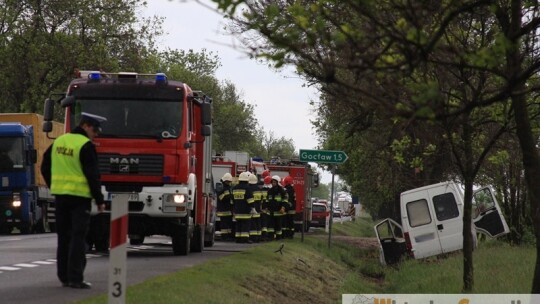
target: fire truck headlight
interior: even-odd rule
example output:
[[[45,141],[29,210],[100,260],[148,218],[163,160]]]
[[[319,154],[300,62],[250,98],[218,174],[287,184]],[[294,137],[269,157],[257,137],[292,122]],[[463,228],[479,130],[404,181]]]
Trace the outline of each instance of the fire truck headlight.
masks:
[[[185,201],[185,196],[181,194],[175,194],[174,197],[174,202],[177,203],[184,203]]]
[[[13,199],[12,206],[15,207],[19,207],[21,206],[21,202],[20,195],[19,193],[14,193],[13,195]]]
[[[176,203],[178,204],[185,203],[186,199],[186,198],[184,194],[180,194],[176,193],[174,194],[164,194],[164,202],[167,203]]]

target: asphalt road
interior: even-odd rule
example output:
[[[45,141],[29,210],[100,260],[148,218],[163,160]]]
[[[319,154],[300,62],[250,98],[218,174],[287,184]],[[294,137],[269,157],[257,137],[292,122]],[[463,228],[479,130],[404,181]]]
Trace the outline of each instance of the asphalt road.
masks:
[[[19,303],[17,304],[69,303],[89,297],[107,293],[108,282],[109,260],[107,255],[95,254],[87,254],[87,265],[85,273],[85,279],[93,284],[92,289],[86,290],[80,290],[62,287],[56,276],[56,262],[55,258],[56,234],[38,234],[36,235],[8,235],[0,236],[0,303],[4,304]],[[218,242],[213,247],[207,248],[201,253],[193,253],[186,256],[173,256],[170,239],[166,237],[153,237],[146,239],[144,244],[140,246],[128,246],[127,261],[127,285],[132,285],[160,275],[173,272],[237,252],[244,250],[255,245]]]

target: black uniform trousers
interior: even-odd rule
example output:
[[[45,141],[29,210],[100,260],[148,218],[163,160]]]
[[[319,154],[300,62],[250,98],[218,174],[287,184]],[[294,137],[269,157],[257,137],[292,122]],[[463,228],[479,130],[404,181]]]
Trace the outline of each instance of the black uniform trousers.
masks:
[[[55,207],[57,234],[58,238],[57,251],[57,275],[60,281],[64,283],[81,283],[84,279],[84,271],[86,264],[86,243],[85,239],[87,234],[90,220],[91,199],[82,197],[67,195],[56,195],[56,202]]]

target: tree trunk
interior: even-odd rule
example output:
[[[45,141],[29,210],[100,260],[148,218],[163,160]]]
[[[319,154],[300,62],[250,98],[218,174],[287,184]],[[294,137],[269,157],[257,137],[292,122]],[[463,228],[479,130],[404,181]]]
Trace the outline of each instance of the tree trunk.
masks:
[[[472,209],[473,187],[474,181],[476,174],[474,170],[473,161],[472,136],[472,128],[469,122],[469,114],[465,114],[466,119],[463,124],[463,132],[462,134],[464,161],[462,172],[465,187],[464,192],[463,235],[463,284],[462,293],[471,293],[473,289],[474,283],[473,252],[474,247],[472,233]]]
[[[519,139],[522,152],[523,163],[525,174],[525,179],[527,186],[531,208],[536,241],[536,251],[537,255],[531,293],[540,293],[540,208],[540,187],[537,186],[540,179],[540,158],[535,144],[535,140],[532,133],[529,116],[527,110],[526,97],[521,94],[512,96],[512,102],[514,109],[517,134]]]
[[[473,180],[466,179],[465,184],[464,203],[463,226],[463,284],[462,293],[471,293],[473,289],[474,283],[473,253],[474,246],[471,228],[472,228],[472,207],[473,185]]]
[[[521,47],[520,34],[522,23],[522,10],[523,0],[512,0],[510,3],[509,18],[510,22],[505,30],[505,37],[511,42],[512,46],[508,48],[506,55],[506,75],[508,86],[511,90],[511,98],[514,111],[514,118],[516,125],[516,132],[520,143],[525,179],[528,191],[528,196],[531,207],[532,218],[536,241],[536,253],[537,253],[531,293],[540,293],[540,187],[537,186],[540,179],[540,157],[536,145],[536,140],[533,135],[530,119],[527,107],[526,84],[521,75],[523,72],[523,59],[525,55],[521,53]]]

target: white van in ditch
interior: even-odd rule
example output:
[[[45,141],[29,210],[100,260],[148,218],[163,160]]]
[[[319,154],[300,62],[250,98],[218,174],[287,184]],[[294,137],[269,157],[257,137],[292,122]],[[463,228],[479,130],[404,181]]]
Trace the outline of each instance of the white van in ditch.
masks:
[[[406,252],[413,258],[419,259],[459,250],[463,248],[463,192],[459,185],[453,182],[449,181],[410,190],[402,193],[400,199],[401,225],[389,218],[380,222],[374,227],[380,246],[380,260],[382,265],[398,263]],[[476,232],[481,232],[491,237],[496,237],[508,233],[509,229],[498,204],[490,188],[486,187],[475,191],[473,198],[473,225],[472,230],[476,247]]]

